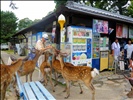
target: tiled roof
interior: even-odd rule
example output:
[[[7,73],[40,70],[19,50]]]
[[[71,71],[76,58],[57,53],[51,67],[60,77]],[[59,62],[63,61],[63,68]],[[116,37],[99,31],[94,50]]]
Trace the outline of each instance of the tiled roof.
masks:
[[[130,23],[133,24],[133,18],[118,14],[107,11],[92,7],[82,4],[77,3],[72,1],[68,1],[66,4],[66,7],[71,10],[76,10],[74,11],[82,12],[92,15],[104,17],[117,20]]]

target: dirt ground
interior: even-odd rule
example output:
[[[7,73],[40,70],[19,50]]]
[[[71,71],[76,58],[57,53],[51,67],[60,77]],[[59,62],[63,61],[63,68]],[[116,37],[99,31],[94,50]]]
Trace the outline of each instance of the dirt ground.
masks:
[[[131,87],[128,81],[125,79],[120,75],[113,75],[113,74],[106,77],[101,78],[103,77],[100,78],[102,79],[95,78],[93,82],[95,89],[95,100],[133,100],[133,99],[128,98],[126,95],[131,89]],[[50,82],[49,81],[47,86],[44,87],[57,99],[55,100],[91,100],[92,95],[90,90],[82,83],[81,83],[83,91],[83,94],[80,94],[80,89],[77,83],[74,83],[74,85],[71,85],[70,90],[70,97],[68,99],[64,99],[65,95],[66,97],[66,92],[63,92],[64,88],[65,90],[65,85],[59,84],[55,87],[55,92],[53,92],[51,86]],[[18,98],[14,95],[16,95],[14,91],[13,90],[15,89],[8,89],[7,93],[6,94],[6,98],[8,98],[4,100],[18,100]],[[39,80],[38,76],[38,72],[36,69],[33,74],[33,81],[35,81]],[[112,77],[116,77],[120,78],[115,80],[111,79],[113,80],[109,79]],[[25,77],[21,77],[22,82],[25,82]],[[106,76],[106,73],[105,74]]]
[[[115,74],[109,71],[105,71],[107,72],[102,72],[95,78],[94,78],[93,82],[95,89],[95,100],[133,100],[133,97],[132,99],[127,97],[126,94],[131,90],[131,86],[127,80],[121,75]],[[65,90],[65,85],[60,84],[55,87],[55,92],[53,92],[51,86],[49,81],[47,86],[44,87],[57,99],[55,100],[91,100],[92,95],[90,90],[82,83],[81,83],[83,91],[83,94],[80,94],[80,89],[76,82],[73,87],[73,85],[71,85],[70,90],[70,97],[68,99],[64,99],[65,95],[66,97],[66,92],[63,92],[64,88]],[[7,89],[6,96],[5,100],[19,100],[13,88],[12,87]],[[39,76],[39,74],[38,70],[35,70],[33,74],[33,81],[36,81],[40,80],[38,76]],[[3,56],[3,59],[7,64],[7,60],[9,56],[5,52],[1,52],[1,56]],[[25,77],[21,77],[22,82],[25,82]],[[60,80],[62,80],[61,78]]]

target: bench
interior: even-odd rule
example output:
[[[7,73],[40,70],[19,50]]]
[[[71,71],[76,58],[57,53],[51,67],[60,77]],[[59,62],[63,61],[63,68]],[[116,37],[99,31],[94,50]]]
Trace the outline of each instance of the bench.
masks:
[[[22,98],[24,100],[56,100],[49,92],[39,81],[31,82],[27,82],[22,84],[22,83],[17,73],[16,72],[17,86],[18,84],[20,98]]]

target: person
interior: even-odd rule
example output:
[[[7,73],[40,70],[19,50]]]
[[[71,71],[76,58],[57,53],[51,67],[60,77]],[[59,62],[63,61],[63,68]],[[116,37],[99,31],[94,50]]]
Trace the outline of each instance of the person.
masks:
[[[120,45],[118,41],[118,38],[115,38],[115,40],[112,44],[111,46],[112,48],[112,55],[116,61],[117,59],[118,61],[118,57],[120,54]]]
[[[38,50],[41,50],[45,51],[46,50],[51,49],[52,46],[50,44],[50,40],[49,42],[48,35],[47,34],[43,34],[42,38],[41,39],[37,41],[35,48]],[[37,66],[40,67],[45,58],[43,54],[41,56],[40,54],[40,58],[39,56],[37,63]],[[45,80],[43,79],[39,80],[42,82]],[[40,77],[40,70],[39,72],[39,79]]]
[[[114,65],[115,67],[115,74],[116,72],[116,68],[118,64],[118,58],[120,54],[120,45],[118,41],[118,38],[115,38],[115,40],[112,44],[111,47],[112,51],[112,55],[114,59],[112,68]]]
[[[125,49],[127,53],[127,57],[126,57],[128,61],[129,64],[129,60],[131,56],[131,54],[133,50],[133,44],[130,43],[132,43],[130,38],[128,41],[128,45],[127,43],[124,48]]]
[[[38,50],[46,50],[51,48],[51,46],[46,42],[50,39],[48,39],[48,35],[47,34],[43,34],[43,35],[41,39],[37,41],[35,48]]]

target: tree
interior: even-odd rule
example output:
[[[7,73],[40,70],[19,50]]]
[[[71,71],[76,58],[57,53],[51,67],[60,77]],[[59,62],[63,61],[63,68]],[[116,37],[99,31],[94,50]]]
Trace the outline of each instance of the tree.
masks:
[[[130,2],[132,3],[128,6],[127,11],[126,13],[125,11],[125,15],[131,16],[133,19],[133,1]]]
[[[33,24],[33,21],[28,18],[23,18],[25,19],[21,19],[18,23],[18,30],[21,30],[30,26]]]
[[[17,24],[17,20],[18,20],[14,13],[9,11],[1,11],[1,43],[8,42],[8,40],[12,35],[16,33]]]
[[[127,4],[128,0],[115,0],[117,1],[110,0],[110,6],[109,11],[112,11],[111,8],[112,10],[113,8],[113,12],[117,12],[122,15],[124,14],[124,13],[127,9],[124,7],[123,6]]]

